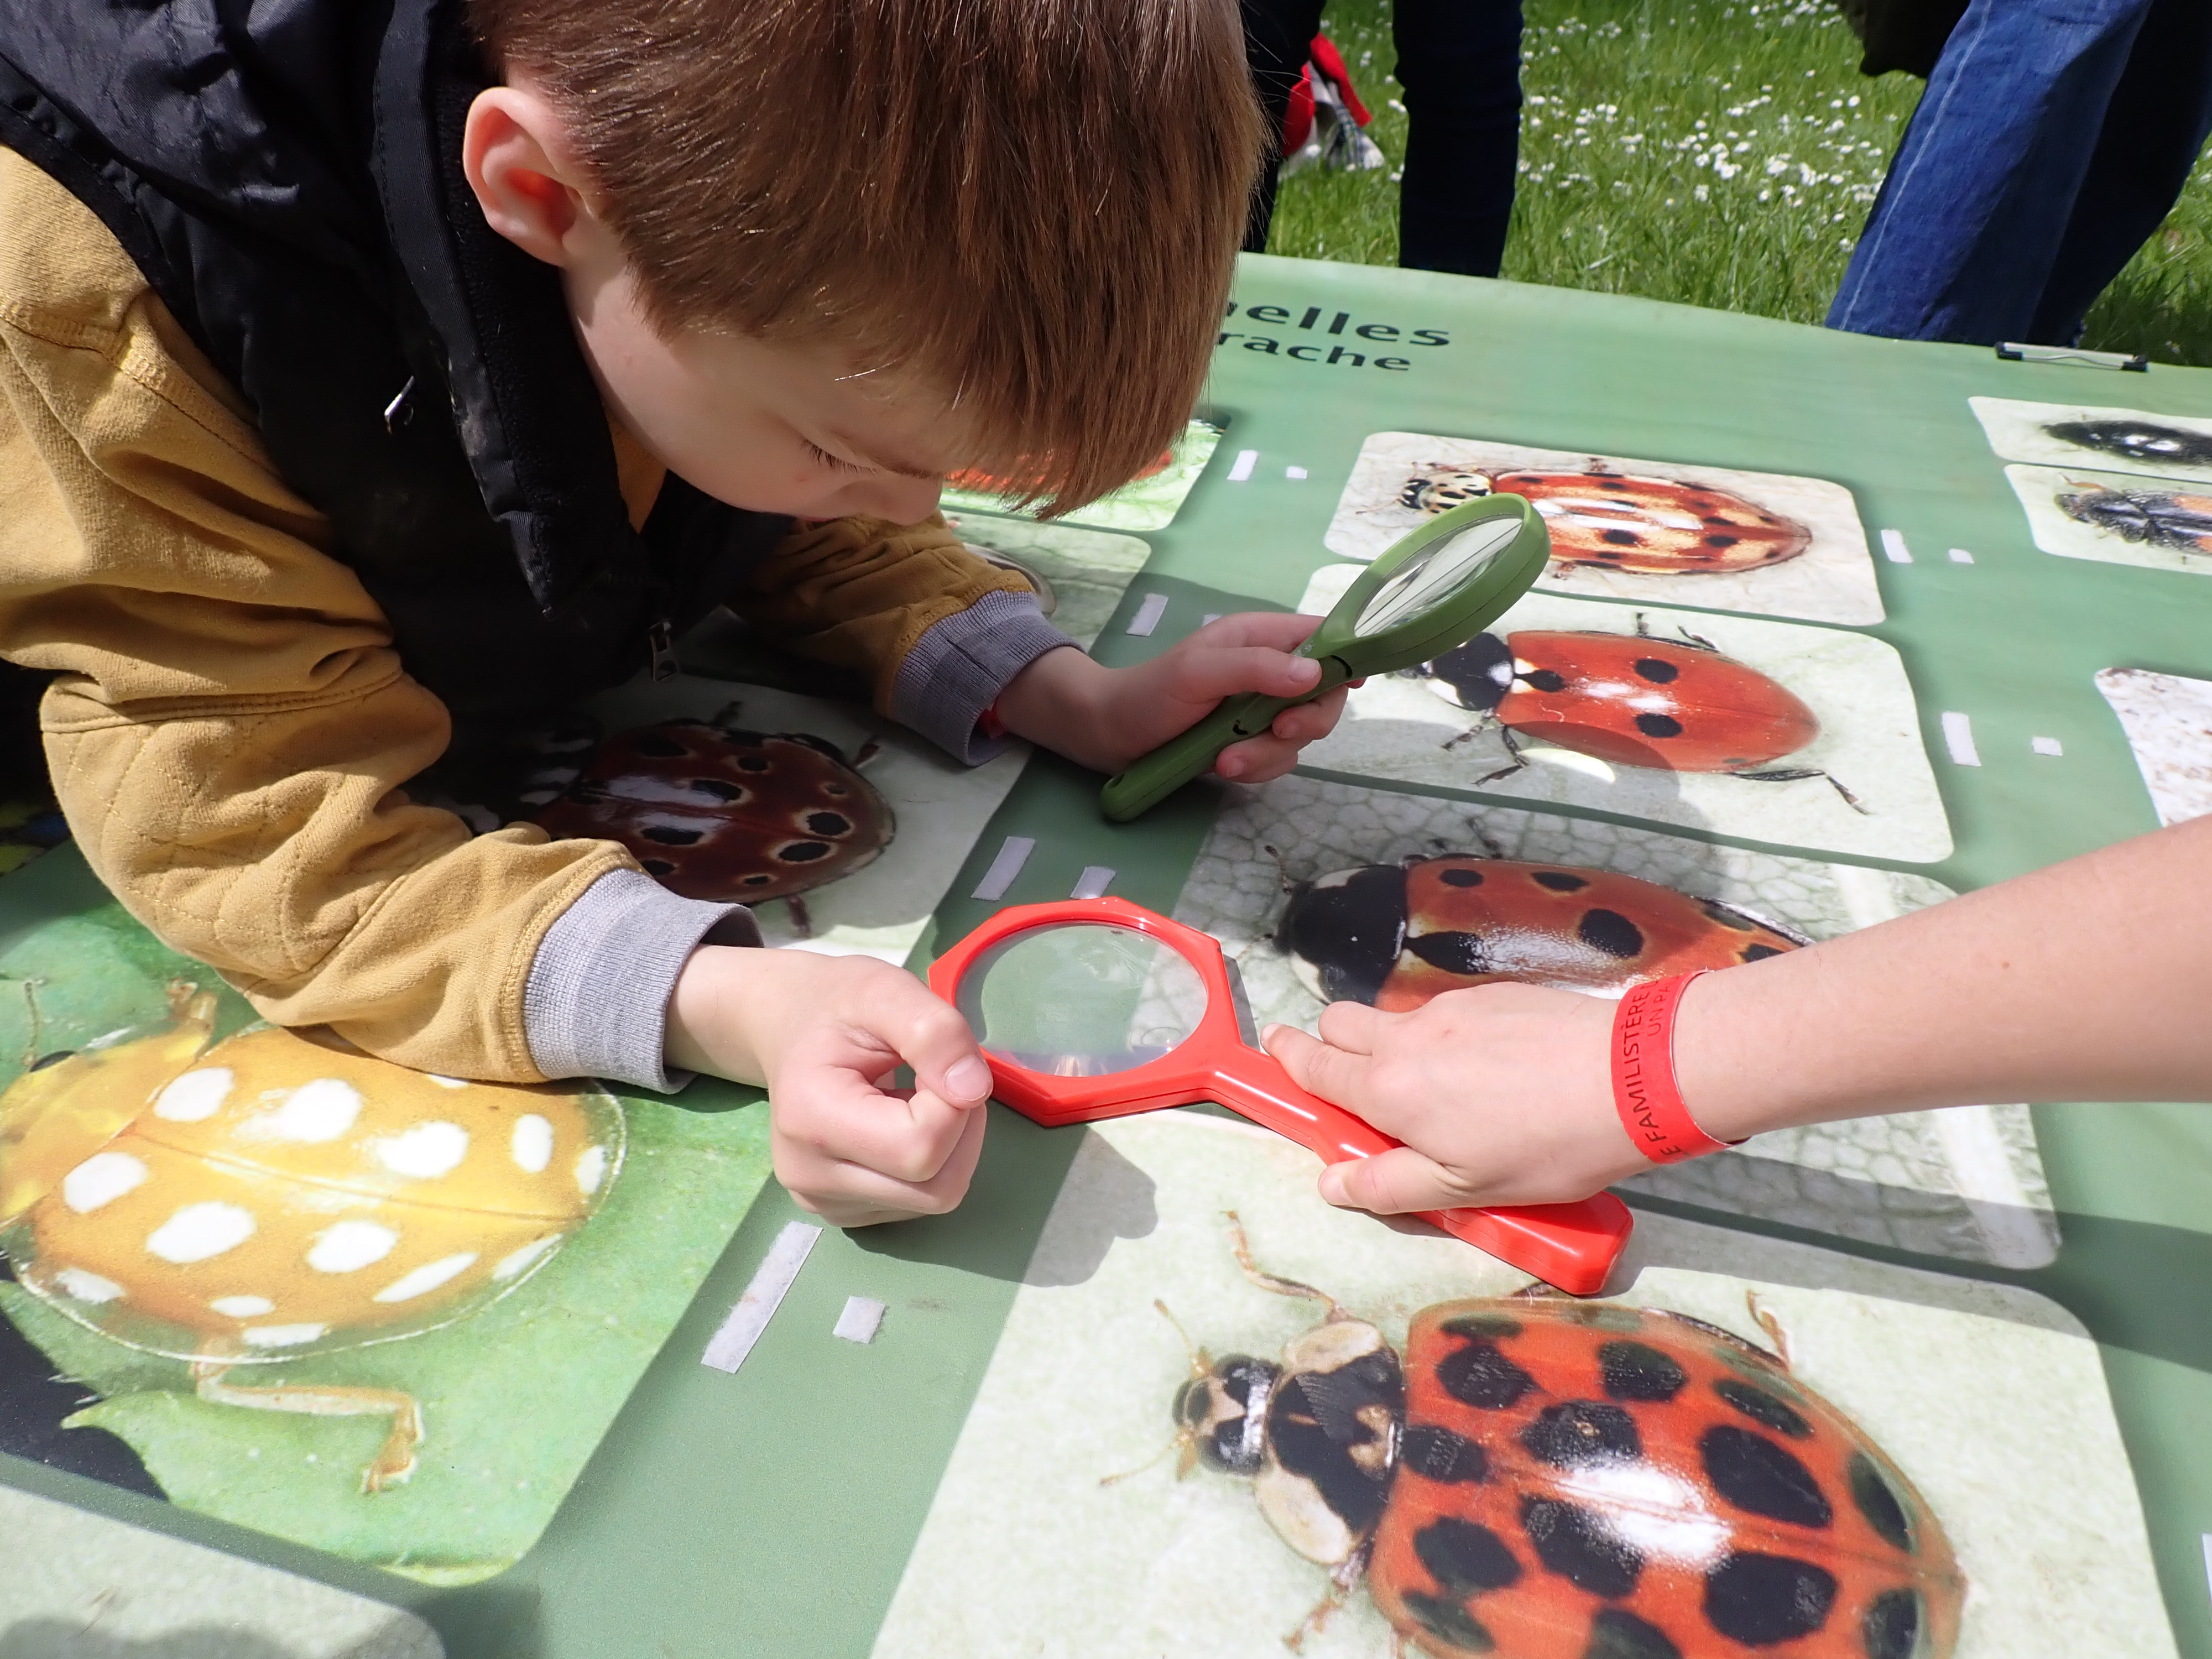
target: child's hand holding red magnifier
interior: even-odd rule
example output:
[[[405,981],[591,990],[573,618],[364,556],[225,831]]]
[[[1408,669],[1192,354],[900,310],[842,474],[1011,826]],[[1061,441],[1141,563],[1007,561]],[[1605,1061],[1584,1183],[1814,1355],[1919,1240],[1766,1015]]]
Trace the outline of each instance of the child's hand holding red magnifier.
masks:
[[[990,1064],[996,1097],[1036,1121],[1051,1127],[1205,1101],[1217,1102],[1309,1147],[1331,1165],[1394,1155],[1400,1145],[1356,1116],[1303,1089],[1251,1037],[1231,969],[1212,937],[1117,899],[1102,897],[1005,909],[935,962],[929,985],[963,1015]],[[1577,1202],[1505,1208],[1427,1206],[1418,1212],[1422,1218],[1571,1293],[1590,1295],[1601,1290],[1631,1231],[1630,1215],[1618,1200],[1602,1193]]]

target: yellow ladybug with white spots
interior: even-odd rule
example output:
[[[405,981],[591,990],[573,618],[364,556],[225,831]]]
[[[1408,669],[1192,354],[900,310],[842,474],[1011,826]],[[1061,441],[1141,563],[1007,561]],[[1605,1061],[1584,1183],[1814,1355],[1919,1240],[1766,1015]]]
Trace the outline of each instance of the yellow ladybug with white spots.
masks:
[[[619,1169],[625,1141],[620,1106],[599,1088],[574,1084],[527,1088],[426,1075],[370,1056],[330,1034],[255,1025],[214,1042],[215,997],[183,984],[172,988],[173,1018],[158,1030],[116,1031],[75,1052],[46,1057],[0,1095],[0,1246],[23,1285],[74,1321],[137,1350],[190,1361],[199,1396],[221,1404],[325,1415],[390,1415],[392,1431],[363,1478],[374,1492],[410,1475],[423,1430],[419,1404],[401,1389],[307,1385],[243,1387],[226,1381],[229,1370],[411,1336],[463,1318],[524,1282],[592,1217]]]

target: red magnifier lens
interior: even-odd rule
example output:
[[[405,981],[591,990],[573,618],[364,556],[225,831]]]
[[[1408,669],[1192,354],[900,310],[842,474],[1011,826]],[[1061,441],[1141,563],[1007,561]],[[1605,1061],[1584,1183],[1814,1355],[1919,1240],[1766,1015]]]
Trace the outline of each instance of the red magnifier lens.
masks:
[[[1304,1146],[1328,1162],[1374,1155],[1399,1144],[1343,1109],[1304,1091],[1241,1030],[1238,995],[1218,943],[1210,936],[1120,899],[1103,897],[1012,908],[1000,912],[933,963],[928,983],[965,1016],[993,1070],[996,1097],[1042,1125],[1054,1127],[1204,1101],[1214,1101]],[[1420,1218],[1562,1290],[1580,1296],[1599,1292],[1627,1239],[1633,1220],[1618,1199],[1602,1193],[1577,1204],[1424,1212]]]

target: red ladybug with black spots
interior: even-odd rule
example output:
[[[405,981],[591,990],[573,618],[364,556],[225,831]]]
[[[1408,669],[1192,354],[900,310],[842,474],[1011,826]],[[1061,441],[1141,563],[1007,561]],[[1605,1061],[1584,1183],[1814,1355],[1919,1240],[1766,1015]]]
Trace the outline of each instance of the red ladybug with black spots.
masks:
[[[1515,734],[1528,735],[1612,763],[1680,772],[1723,774],[1766,783],[1824,778],[1855,810],[1865,811],[1848,789],[1819,769],[1772,765],[1811,744],[1822,732],[1817,715],[1797,695],[1763,672],[1723,654],[1709,641],[1682,629],[1677,641],[1653,638],[1639,613],[1634,635],[1590,630],[1517,630],[1504,636],[1483,634],[1413,672],[1448,702],[1491,718],[1501,729],[1511,763],[1477,781],[1491,782],[1525,766]]]
[[[1614,995],[1644,981],[1696,969],[1730,967],[1796,948],[1808,941],[1729,906],[1614,872],[1453,853],[1332,872],[1293,889],[1275,938],[1303,981],[1324,1001],[1358,1000],[1391,1012],[1410,1011],[1443,992],[1503,980]]]
[[[1197,1352],[1173,1405],[1183,1474],[1199,1464],[1251,1479],[1261,1511],[1285,1543],[1331,1571],[1330,1591],[1287,1642],[1295,1650],[1361,1581],[1401,1641],[1435,1659],[1942,1659],[1955,1648],[1966,1583],[1940,1522],[1893,1459],[1843,1413],[1793,1376],[1785,1358],[1713,1325],[1668,1311],[1553,1298],[1537,1288],[1510,1299],[1450,1301],[1423,1309],[1411,1322],[1401,1359],[1376,1326],[1347,1313],[1323,1291],[1257,1268],[1232,1214],[1233,1245],[1247,1275],[1263,1289],[1322,1304],[1323,1322],[1288,1344],[1279,1362]],[[1754,1317],[1779,1339],[1779,1326],[1752,1304]]]
[[[1410,478],[1401,495],[1401,506],[1436,514],[1493,492],[1516,494],[1528,499],[1546,520],[1555,562],[1648,574],[1737,574],[1779,563],[1803,553],[1812,539],[1808,527],[1727,490],[1682,481],[1615,472],[1595,460],[1583,471],[1442,470]]]

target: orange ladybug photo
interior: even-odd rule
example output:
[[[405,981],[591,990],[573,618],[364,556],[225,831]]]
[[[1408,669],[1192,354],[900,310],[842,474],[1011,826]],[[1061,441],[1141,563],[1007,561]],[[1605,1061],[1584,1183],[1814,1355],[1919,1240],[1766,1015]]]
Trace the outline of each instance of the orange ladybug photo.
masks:
[[[1437,470],[1408,478],[1400,495],[1403,506],[1431,516],[1491,493],[1516,494],[1529,500],[1544,518],[1558,562],[1659,575],[1740,573],[1796,557],[1810,545],[1811,533],[1806,526],[1729,491],[1691,482],[1618,472],[1594,458],[1584,469],[1574,471]]]
[[[1789,951],[1809,942],[1803,935],[1731,906],[1613,871],[1509,860],[1478,853],[1449,853],[1328,872],[1292,888],[1273,939],[1303,982],[1322,1002],[1352,1000],[1390,1012],[1409,1012],[1443,992],[1504,980],[1609,995],[1672,974],[1733,966]]]
[[[1365,562],[1435,516],[1485,495],[1520,495],[1544,520],[1553,555],[1536,586],[1539,592],[1856,625],[1881,622],[1885,613],[1867,530],[1850,490],[1831,479],[1746,468],[1727,454],[1686,453],[1660,459],[1607,454],[1595,448],[1546,447],[1499,439],[1382,431],[1366,436],[1323,538],[1331,553]]]
[[[1433,1659],[1717,1659],[1779,1651],[1808,1659],[1946,1659],[1955,1649],[1966,1584],[1939,1518],[1893,1459],[1842,1412],[1790,1374],[1783,1328],[1753,1302],[1753,1316],[1784,1346],[1774,1352],[1705,1322],[1662,1310],[1565,1299],[1539,1286],[1508,1298],[1450,1300],[1413,1315],[1401,1350],[1322,1289],[1273,1274],[1255,1262],[1235,1213],[1226,1218],[1238,1265],[1260,1289],[1319,1304],[1322,1319],[1272,1359],[1191,1349],[1190,1376],[1172,1401],[1179,1477],[1203,1467],[1249,1480],[1260,1510],[1282,1541],[1329,1573],[1326,1593],[1285,1644],[1297,1650],[1363,1584],[1400,1639]]]

